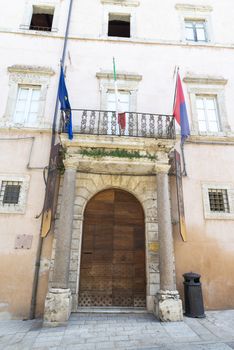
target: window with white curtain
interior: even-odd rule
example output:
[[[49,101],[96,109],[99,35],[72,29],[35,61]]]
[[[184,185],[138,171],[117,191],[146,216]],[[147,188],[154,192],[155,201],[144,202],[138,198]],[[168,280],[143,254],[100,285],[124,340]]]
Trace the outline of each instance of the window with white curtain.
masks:
[[[33,125],[36,123],[37,119],[39,104],[41,90],[41,86],[19,86],[18,91],[14,114],[14,123],[19,124]]]

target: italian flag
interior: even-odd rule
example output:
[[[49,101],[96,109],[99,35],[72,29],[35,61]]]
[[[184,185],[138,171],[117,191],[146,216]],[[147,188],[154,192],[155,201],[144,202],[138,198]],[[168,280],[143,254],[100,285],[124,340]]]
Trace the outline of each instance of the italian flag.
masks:
[[[113,64],[114,82],[115,92],[116,110],[116,116],[118,116],[118,122],[120,129],[120,130],[124,130],[126,127],[126,112],[121,109],[121,105],[119,96],[118,92],[117,79],[116,71],[115,58],[113,58]]]

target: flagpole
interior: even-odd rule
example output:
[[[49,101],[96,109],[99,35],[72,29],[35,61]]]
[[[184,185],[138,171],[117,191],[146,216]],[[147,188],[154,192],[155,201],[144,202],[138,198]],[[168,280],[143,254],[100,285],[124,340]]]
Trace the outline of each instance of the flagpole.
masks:
[[[176,79],[174,93],[173,105],[173,109],[174,109],[176,97],[176,93],[177,89],[178,78],[179,66],[175,66],[173,77],[176,75]]]
[[[43,242],[43,238],[41,235],[43,227],[43,223],[45,203],[46,195],[48,192],[48,179],[51,173],[52,163],[52,153],[55,146],[56,138],[56,126],[58,110],[59,102],[59,86],[57,90],[56,100],[53,118],[52,125],[52,132],[50,148],[50,154],[49,163],[45,193],[42,214],[42,218],[40,230],[40,235],[36,255],[35,269],[34,271],[32,291],[29,318],[34,319],[35,318],[36,304],[37,295],[39,278],[39,274],[41,255]],[[62,54],[62,57],[60,61],[60,65],[63,66],[65,59],[70,23],[71,16],[73,3],[73,0],[70,0],[67,19],[66,28],[64,38],[64,42]]]
[[[113,56],[113,68],[114,80],[115,94],[116,110],[116,122],[118,122],[118,94],[117,79],[116,68],[115,63],[115,59]],[[119,128],[119,135],[121,135],[120,125]]]

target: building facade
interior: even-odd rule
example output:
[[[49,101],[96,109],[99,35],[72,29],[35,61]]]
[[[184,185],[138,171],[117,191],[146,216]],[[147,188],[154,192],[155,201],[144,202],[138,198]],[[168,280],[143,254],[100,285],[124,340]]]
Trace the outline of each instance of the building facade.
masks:
[[[233,118],[234,72],[233,65],[234,39],[233,8],[230,0],[182,1],[168,0],[163,5],[157,0],[85,0],[59,1],[19,0],[17,4],[0,2],[1,57],[0,66],[2,101],[0,108],[1,156],[0,175],[0,260],[0,318],[25,318],[44,315],[45,322],[64,321],[73,312],[85,307],[144,307],[162,320],[177,320],[182,318],[183,274],[192,271],[201,274],[205,309],[234,308],[234,280],[232,272],[234,260],[234,154],[234,122]],[[180,234],[176,181],[171,169],[174,148],[180,153],[180,129],[173,119],[176,67],[179,67],[188,114],[191,133],[184,146],[184,156],[187,173],[182,179],[183,198],[187,240],[183,241]],[[64,168],[61,174],[56,214],[50,231],[46,237],[40,239],[42,218],[51,146],[51,133],[54,115],[57,119],[56,140],[62,147]],[[69,140],[60,123],[60,113],[55,109],[63,49],[66,81],[72,112],[74,138]],[[126,130],[120,130],[116,119],[114,79],[112,61],[114,56],[116,63],[118,89],[121,108],[126,114]]]

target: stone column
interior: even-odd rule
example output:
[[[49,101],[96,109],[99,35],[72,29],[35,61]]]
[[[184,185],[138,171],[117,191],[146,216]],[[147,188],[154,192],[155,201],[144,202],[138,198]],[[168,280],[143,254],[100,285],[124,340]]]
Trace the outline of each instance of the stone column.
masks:
[[[69,275],[70,256],[72,235],[72,226],[75,194],[76,178],[76,165],[69,163],[65,163],[65,170],[62,192],[60,212],[56,237],[56,242],[54,266],[53,276],[51,285],[52,287],[47,294],[45,302],[44,320],[44,324],[48,325],[63,324],[68,320],[71,312],[71,292],[68,285]]]
[[[169,166],[166,165],[160,169],[157,174],[157,209],[159,241],[159,255],[160,261],[159,265],[160,275],[160,290],[156,297],[156,316],[162,321],[178,321],[183,319],[182,305],[174,280],[174,258],[173,239],[172,232],[171,213],[169,189],[168,176]]]

